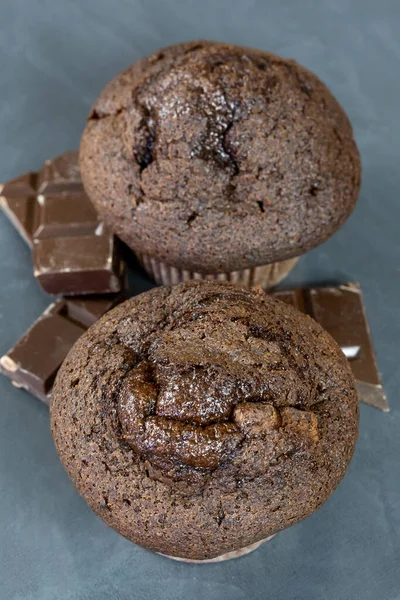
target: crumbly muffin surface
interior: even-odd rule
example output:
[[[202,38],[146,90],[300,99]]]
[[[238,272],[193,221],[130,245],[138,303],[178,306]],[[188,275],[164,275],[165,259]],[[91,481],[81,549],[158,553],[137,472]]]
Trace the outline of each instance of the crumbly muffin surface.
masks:
[[[158,288],[127,301],[103,317],[74,346],[56,378],[51,409],[51,425],[57,451],[76,488],[99,517],[124,536],[148,549],[183,558],[206,559],[247,546],[303,519],[321,506],[342,479],[354,449],[358,426],[358,403],[352,376],[346,360],[335,342],[311,319],[263,293],[244,290],[219,282],[192,282],[169,288]]]
[[[80,154],[81,172],[86,191],[103,217],[121,238],[136,251],[177,267],[203,273],[227,272],[286,259],[300,254],[323,242],[346,220],[356,201],[360,179],[360,162],[351,127],[345,113],[326,87],[316,76],[293,61],[253,49],[209,42],[192,42],[167,48],[137,62],[107,85],[92,109],[82,140]]]

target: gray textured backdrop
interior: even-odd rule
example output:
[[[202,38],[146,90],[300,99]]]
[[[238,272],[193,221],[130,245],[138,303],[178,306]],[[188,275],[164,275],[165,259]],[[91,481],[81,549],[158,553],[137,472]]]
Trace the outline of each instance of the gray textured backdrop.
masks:
[[[300,260],[288,283],[305,283],[330,280],[357,280],[362,284],[379,363],[393,412],[387,415],[362,405],[361,432],[356,453],[345,480],[323,509],[306,521],[286,531],[251,556],[221,565],[201,566],[178,564],[144,551],[118,536],[97,519],[75,492],[59,464],[48,429],[48,410],[29,395],[12,387],[5,378],[0,378],[0,598],[54,600],[190,599],[225,600],[264,599],[392,600],[400,598],[400,481],[399,354],[400,246],[399,242],[400,142],[400,0],[4,0],[0,1],[0,182],[39,166],[46,158],[77,146],[88,108],[106,82],[134,60],[164,44],[201,37],[250,45],[295,58],[314,71],[328,84],[349,113],[363,158],[364,174],[360,203],[349,221],[333,239]],[[0,216],[0,352],[8,348],[50,301],[33,280],[28,250],[5,218]],[[133,284],[136,290],[150,286],[143,276],[134,275]]]

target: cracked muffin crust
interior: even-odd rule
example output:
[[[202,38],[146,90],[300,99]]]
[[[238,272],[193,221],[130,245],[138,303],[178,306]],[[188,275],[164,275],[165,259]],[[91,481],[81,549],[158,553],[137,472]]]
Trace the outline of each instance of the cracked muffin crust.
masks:
[[[77,489],[97,515],[125,537],[149,549],[172,556],[193,559],[209,559],[257,542],[301,520],[319,508],[341,481],[353,452],[358,430],[358,404],[352,373],[339,347],[315,321],[261,292],[245,290],[220,282],[188,282],[177,286],[158,288],[137,296],[111,311],[85,333],[70,352],[56,378],[51,408],[51,429],[60,459]]]
[[[85,189],[103,218],[128,245],[140,255],[149,256],[168,265],[201,273],[226,273],[294,257],[318,245],[335,232],[349,215],[356,201],[360,180],[360,160],[347,117],[327,88],[316,76],[293,61],[261,51],[219,43],[198,41],[169,47],[137,62],[108,84],[92,108],[81,142],[80,163]]]

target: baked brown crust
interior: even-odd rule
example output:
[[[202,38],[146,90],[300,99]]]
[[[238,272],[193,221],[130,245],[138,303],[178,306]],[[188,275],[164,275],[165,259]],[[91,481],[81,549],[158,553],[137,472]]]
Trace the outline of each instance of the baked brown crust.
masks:
[[[351,127],[343,110],[323,83],[313,74],[294,62],[268,53],[232,45],[201,41],[171,46],[137,62],[109,83],[93,106],[81,141],[80,164],[85,189],[103,218],[134,251],[178,268],[203,273],[229,272],[283,260],[304,253],[324,241],[343,224],[355,204],[360,184],[360,162]]]
[[[208,559],[247,546],[303,519],[321,506],[342,479],[354,449],[358,427],[358,403],[351,371],[339,347],[315,321],[261,292],[250,291],[219,282],[189,282],[172,287],[158,288],[127,301],[109,313],[85,333],[70,352],[56,379],[51,408],[51,426],[57,452],[77,489],[97,515],[125,537],[149,549],[169,555],[194,559]]]

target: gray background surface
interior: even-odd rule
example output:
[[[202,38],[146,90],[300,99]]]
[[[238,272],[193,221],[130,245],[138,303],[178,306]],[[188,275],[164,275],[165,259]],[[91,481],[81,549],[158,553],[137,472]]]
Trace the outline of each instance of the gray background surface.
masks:
[[[389,600],[400,599],[400,383],[399,354],[400,246],[399,241],[400,193],[400,5],[397,0],[73,0],[1,0],[0,5],[0,182],[39,167],[46,158],[77,147],[87,111],[107,80],[141,56],[169,43],[201,37],[255,46],[294,58],[316,72],[330,87],[350,115],[362,155],[364,171],[360,201],[352,217],[335,237],[300,260],[286,284],[357,280],[362,285],[381,372],[392,409],[388,415],[362,405],[359,443],[348,473],[336,493],[317,514],[280,535],[249,557],[219,565],[184,565],[153,555],[121,538],[95,517],[74,490],[54,453],[46,407],[0,376],[0,598],[53,600],[154,599],[314,599]],[[2,214],[0,220],[0,352],[7,350],[50,302],[33,279],[29,251]],[[146,289],[151,284],[139,273],[132,278],[135,291]]]

